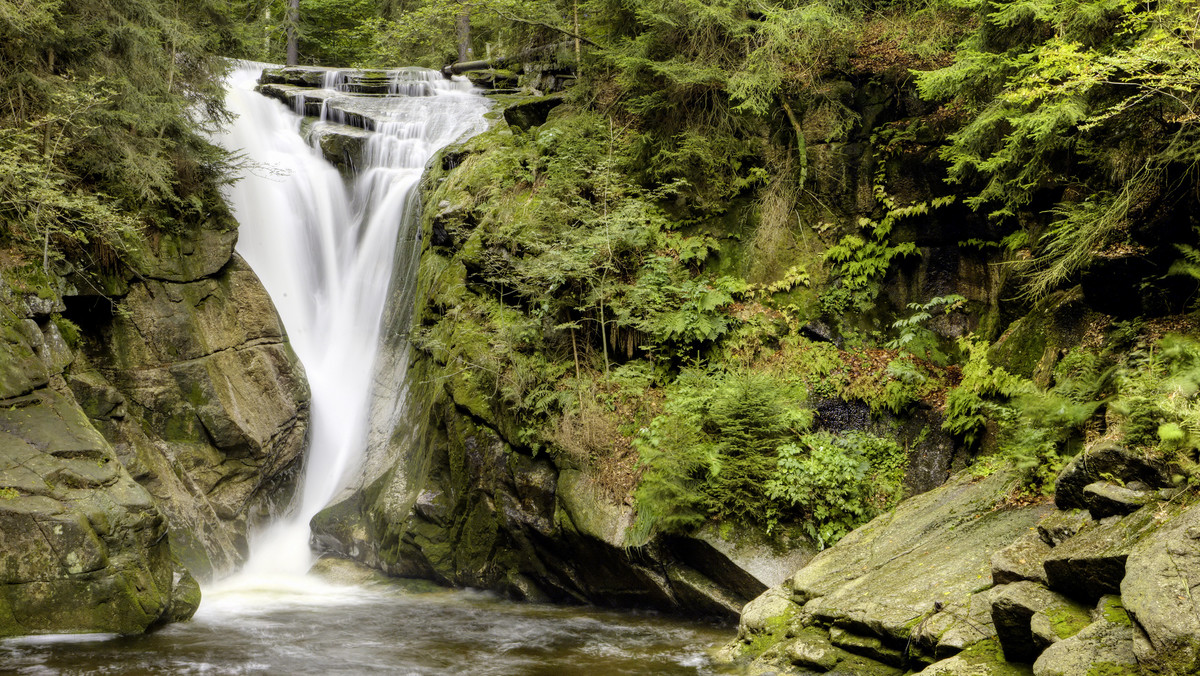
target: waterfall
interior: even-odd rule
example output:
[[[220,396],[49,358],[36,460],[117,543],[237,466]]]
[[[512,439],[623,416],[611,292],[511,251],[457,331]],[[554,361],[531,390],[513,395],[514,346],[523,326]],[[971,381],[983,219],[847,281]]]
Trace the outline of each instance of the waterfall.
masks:
[[[369,139],[352,179],[344,179],[301,134],[302,118],[294,111],[253,91],[264,64],[246,64],[231,75],[226,105],[237,117],[215,140],[227,149],[243,153],[248,163],[242,179],[227,189],[227,198],[241,226],[237,249],[259,276],[278,309],[294,349],[306,370],[312,392],[310,443],[302,488],[292,514],[253,538],[245,575],[303,574],[312,563],[308,522],[342,487],[360,459],[367,442],[368,417],[381,338],[381,319],[390,303],[413,304],[411,279],[394,279],[394,274],[414,277],[419,253],[418,184],[425,165],[440,148],[486,127],[483,116],[490,104],[463,80],[447,81],[434,71],[405,69],[388,73],[390,95],[370,98]],[[347,119],[337,102],[353,99],[353,72],[330,70],[323,79],[321,118],[309,132],[314,140],[333,129],[331,125]],[[401,259],[402,269],[394,271],[394,260]]]

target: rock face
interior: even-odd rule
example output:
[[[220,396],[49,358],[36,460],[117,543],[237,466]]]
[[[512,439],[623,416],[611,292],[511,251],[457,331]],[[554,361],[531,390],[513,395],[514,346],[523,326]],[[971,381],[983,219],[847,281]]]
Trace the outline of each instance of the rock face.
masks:
[[[445,426],[431,427],[405,463],[390,464],[375,481],[319,514],[313,521],[313,532],[321,546],[397,576],[426,578],[445,584],[497,589],[516,599],[655,608],[733,619],[747,601],[811,557],[811,550],[801,548],[780,554],[749,536],[729,541],[709,532],[696,538],[662,539],[637,549],[626,549],[624,534],[633,517],[629,505],[616,504],[582,472],[523,454],[483,420],[465,415],[455,401],[433,397],[432,418]],[[431,410],[416,402],[412,410]]]
[[[1050,510],[1045,506],[1010,508],[1002,505],[1017,483],[1014,474],[998,473],[978,481],[962,473],[942,487],[903,502],[893,512],[876,518],[816,557],[792,577],[746,607],[739,630],[739,641],[725,650],[729,659],[755,660],[758,669],[774,668],[796,674],[796,661],[786,655],[806,653],[826,636],[832,645],[851,655],[882,667],[903,670],[925,666],[997,635],[991,617],[991,557],[1015,538],[1031,530]],[[761,650],[765,643],[786,646],[782,651]],[[795,646],[799,642],[812,644],[807,647]]]
[[[218,208],[218,216],[192,231],[162,236],[157,247],[133,263],[137,273],[83,286],[65,280],[45,298],[23,295],[0,285],[0,304],[4,304],[0,346],[0,636],[64,632],[137,633],[162,623],[188,619],[198,606],[200,590],[193,576],[208,577],[237,565],[246,555],[246,531],[253,521],[289,499],[301,463],[307,428],[308,394],[301,367],[288,346],[274,308],[255,276],[231,250],[237,235]],[[99,296],[100,287],[116,295]]]
[[[84,355],[67,379],[100,431],[111,440],[123,462],[169,515],[176,549],[195,574],[205,577],[235,567],[246,555],[246,527],[279,505],[285,505],[298,473],[307,432],[308,396],[302,369],[284,339],[283,330],[265,290],[242,260],[235,256],[214,275],[179,283],[149,279],[133,284],[123,304],[126,311],[115,316],[84,341]],[[121,401],[120,407],[109,408],[109,401]]]
[[[53,632],[138,632],[169,618],[176,590],[174,577],[176,572],[166,534],[166,521],[149,494],[131,478],[108,443],[90,423],[62,377],[70,355],[55,324],[43,316],[15,319],[8,312],[3,324],[5,341],[0,344],[0,362],[6,365],[0,402],[0,636]],[[3,309],[11,311],[16,304],[9,297]]]

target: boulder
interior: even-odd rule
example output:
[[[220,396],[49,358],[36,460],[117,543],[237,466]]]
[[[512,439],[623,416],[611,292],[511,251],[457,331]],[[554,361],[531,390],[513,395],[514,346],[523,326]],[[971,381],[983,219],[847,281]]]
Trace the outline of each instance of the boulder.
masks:
[[[996,552],[991,558],[992,583],[999,585],[1029,580],[1046,585],[1046,578],[1043,562],[1051,551],[1051,546],[1045,542],[1036,528],[1031,528],[1010,545]]]
[[[1097,608],[1097,620],[1074,635],[1047,648],[1033,665],[1034,676],[1095,676],[1099,674],[1135,674],[1142,673],[1134,652],[1134,630],[1132,622],[1121,606],[1120,597],[1104,596]]]
[[[918,673],[917,676],[1029,676],[1031,671],[1028,665],[1007,662],[997,642],[993,640],[985,640],[973,645],[955,656],[934,663]]]
[[[1090,616],[1087,610],[1064,597],[1030,581],[1022,581],[997,588],[992,596],[992,620],[1006,660],[1012,662],[1032,663],[1042,651],[1054,642],[1074,634],[1088,624]]]
[[[1054,547],[1071,538],[1093,520],[1088,512],[1078,509],[1070,509],[1066,510],[1057,510],[1050,513],[1038,523],[1037,528],[1039,535],[1047,545]]]
[[[287,341],[274,307],[255,274],[236,256],[216,275],[180,284],[150,279],[134,283],[122,305],[124,311],[110,318],[102,340],[84,342],[84,353],[66,376],[72,389],[97,427],[135,478],[146,485],[170,519],[175,549],[192,573],[204,579],[236,566],[247,553],[246,533],[253,521],[286,504],[294,487],[307,437],[309,395],[302,368]]]
[[[1122,516],[1133,512],[1157,498],[1157,492],[1148,490],[1138,490],[1104,481],[1098,481],[1085,486],[1083,492],[1083,498],[1092,517],[1098,520],[1109,516],[1118,515]]]
[[[348,177],[365,168],[365,152],[368,138],[372,136],[373,132],[347,125],[327,123],[310,132],[317,138],[317,142],[324,158],[338,169],[344,177]]]
[[[831,671],[841,661],[847,657],[846,653],[832,644],[827,633],[815,627],[810,627],[804,629],[786,648],[786,654],[792,664],[803,668],[821,672]]]
[[[965,602],[968,596],[991,586],[991,562],[993,554],[1033,527],[1049,508],[1045,506],[999,508],[1019,479],[1015,472],[999,472],[978,481],[968,473],[960,473],[940,488],[904,501],[892,512],[879,517],[849,534],[833,547],[820,553],[789,581],[795,599],[818,621],[845,626],[859,633],[907,642],[912,627],[924,618],[933,618],[958,602]]]
[[[0,637],[25,634],[110,632],[139,633],[161,622],[188,615],[187,606],[196,594],[185,586],[173,584],[175,574],[165,520],[149,494],[131,478],[106,441],[91,425],[60,380],[21,398],[0,401]]]
[[[835,626],[830,628],[829,637],[831,644],[848,652],[878,662],[897,667],[906,666],[906,657],[903,643],[897,647],[888,645],[880,638],[873,636],[863,636],[846,630],[840,627]]]
[[[1048,585],[1052,589],[1085,603],[1092,604],[1103,595],[1120,593],[1122,581],[1126,575],[1126,561],[1134,545],[1161,525],[1161,516],[1149,508],[1144,508],[1125,517],[1110,517],[1101,522],[1091,521],[1073,537],[1052,549],[1044,564]]]
[[[1135,620],[1141,635],[1135,635],[1134,649],[1138,661],[1152,673],[1187,674],[1200,672],[1200,602],[1194,594],[1200,576],[1200,505],[1189,507],[1161,528],[1132,547],[1126,565],[1127,574],[1120,585],[1120,594],[1125,607]]]
[[[1060,509],[1085,508],[1089,505],[1083,491],[1089,485],[1109,477],[1128,483],[1138,481],[1153,487],[1169,486],[1169,477],[1164,469],[1138,454],[1115,445],[1105,444],[1094,446],[1075,456],[1060,472],[1055,485],[1055,503]]]
[[[323,86],[325,76],[329,69],[320,67],[298,66],[288,66],[284,67],[264,69],[258,81],[263,84],[283,84],[295,86],[315,88]]]
[[[915,625],[911,633],[913,646],[923,648],[925,656],[933,660],[946,659],[982,641],[996,638],[996,631],[992,622],[990,590],[970,595],[947,604]]]

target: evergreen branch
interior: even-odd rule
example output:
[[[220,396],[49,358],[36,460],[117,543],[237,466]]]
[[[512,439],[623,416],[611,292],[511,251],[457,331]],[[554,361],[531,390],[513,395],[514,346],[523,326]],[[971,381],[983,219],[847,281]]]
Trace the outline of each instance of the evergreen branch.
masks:
[[[573,31],[544,22],[522,18],[515,15],[509,14],[497,8],[483,4],[481,8],[488,10],[505,20],[526,25],[545,28],[559,33],[598,49],[604,50],[606,48],[585,37]]]

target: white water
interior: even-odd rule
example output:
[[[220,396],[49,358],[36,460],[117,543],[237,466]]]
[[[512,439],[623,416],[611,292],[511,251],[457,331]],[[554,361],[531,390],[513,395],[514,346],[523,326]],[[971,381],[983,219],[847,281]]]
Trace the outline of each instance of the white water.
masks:
[[[251,540],[251,558],[233,585],[250,588],[273,587],[286,576],[304,575],[314,559],[309,546],[309,520],[335,496],[359,462],[365,445],[381,322],[387,303],[413,303],[412,297],[389,297],[397,246],[407,247],[407,258],[419,256],[416,188],[426,163],[437,150],[467,134],[482,131],[488,103],[463,80],[445,81],[435,72],[407,69],[393,73],[390,97],[369,99],[376,133],[369,137],[362,164],[350,184],[300,136],[301,117],[284,105],[253,92],[262,64],[241,68],[231,76],[228,107],[238,118],[216,140],[225,147],[243,153],[254,166],[226,194],[241,227],[237,250],[258,274],[280,313],[292,345],[305,368],[312,392],[310,443],[300,498],[292,514]],[[314,138],[330,120],[346,120],[337,103],[349,98],[329,89]],[[331,71],[324,86],[341,90],[348,81],[344,72]]]

